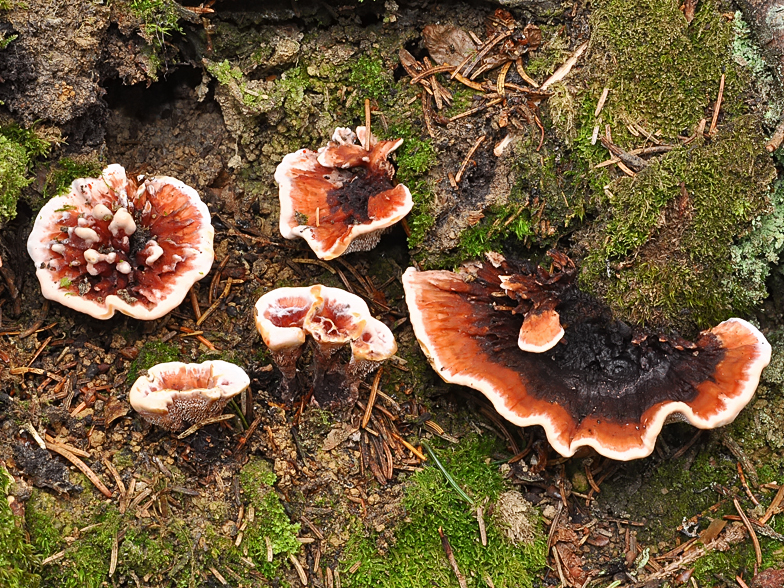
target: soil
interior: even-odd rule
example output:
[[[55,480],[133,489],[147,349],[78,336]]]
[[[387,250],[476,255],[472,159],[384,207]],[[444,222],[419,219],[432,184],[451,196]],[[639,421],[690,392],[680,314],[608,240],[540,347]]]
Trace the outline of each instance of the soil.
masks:
[[[262,458],[276,475],[274,490],[290,521],[300,525],[298,559],[313,586],[335,586],[334,573],[339,568],[346,585],[361,585],[362,566],[351,572],[351,538],[356,535],[371,536],[380,555],[396,547],[396,530],[408,520],[405,498],[418,471],[433,466],[410,448],[429,440],[445,447],[479,435],[496,439],[497,451],[486,457],[507,480],[503,521],[487,516],[517,544],[537,534],[547,544],[549,567],[534,571],[533,586],[605,584],[654,587],[695,566],[683,545],[708,528],[714,503],[727,507],[737,495],[751,509],[735,464],[741,464],[753,492],[767,507],[784,477],[780,457],[782,434],[765,424],[780,414],[781,396],[772,375],[748,415],[724,432],[699,432],[681,423],[666,427],[652,456],[632,463],[613,462],[588,451],[567,460],[550,450],[541,427],[518,428],[502,420],[478,392],[444,384],[426,363],[409,324],[400,275],[412,263],[403,228],[393,228],[373,251],[350,254],[331,262],[318,261],[303,241],[286,241],[278,235],[276,190],[271,173],[284,149],[273,136],[299,134],[306,142],[321,131],[288,128],[283,110],[230,114],[225,89],[205,72],[201,61],[208,43],[221,46],[220,23],[275,33],[269,65],[248,75],[259,84],[296,62],[296,53],[285,53],[282,39],[306,47],[343,38],[352,53],[372,42],[382,21],[396,15],[395,36],[416,39],[422,26],[457,10],[452,4],[376,2],[341,8],[318,2],[293,2],[290,8],[257,8],[246,2],[216,2],[211,21],[184,22],[165,50],[172,60],[154,79],[137,20],[122,13],[120,6],[80,2],[63,3],[32,0],[0,15],[1,29],[20,34],[19,50],[0,57],[2,115],[27,126],[39,118],[61,129],[67,140],[51,157],[97,154],[104,163],[119,162],[132,174],[171,175],[196,188],[211,209],[215,231],[215,266],[178,308],[160,320],[142,322],[120,315],[103,322],[44,300],[24,246],[35,212],[22,201],[18,217],[2,229],[0,248],[5,286],[0,295],[0,461],[15,479],[11,492],[23,506],[35,488],[55,498],[55,517],[84,521],[83,513],[111,504],[135,513],[134,533],[178,520],[192,541],[190,585],[301,585],[296,565],[287,560],[266,580],[255,571],[237,581],[235,571],[220,582],[220,557],[194,556],[196,547],[208,553],[207,528],[240,547],[249,498],[239,476],[250,460]],[[312,399],[312,348],[300,359],[302,396],[292,402],[282,394],[280,375],[255,328],[252,308],[260,295],[276,287],[319,284],[349,289],[367,300],[374,315],[392,327],[399,345],[397,356],[360,385],[358,403],[326,411]],[[145,423],[127,404],[130,385],[154,359],[192,361],[221,358],[241,364],[251,378],[250,392],[230,410],[236,417],[206,426],[183,438]],[[514,144],[502,158],[481,150],[455,189],[444,174],[434,188],[436,225],[425,245],[431,251],[449,251],[476,214],[505,199],[512,187]],[[489,146],[500,139],[498,123],[490,116],[442,133],[436,144],[439,170],[458,170],[469,146],[483,133]],[[706,571],[709,586],[734,586],[734,574],[754,575],[752,542],[741,531],[725,548],[740,554],[726,567]],[[108,499],[61,456],[40,448],[28,428],[86,453],[83,461],[110,491]],[[523,5],[516,14],[558,22],[565,12],[557,2],[536,2]],[[461,18],[475,31],[497,4],[460,4]],[[778,308],[773,300],[759,316],[768,331],[778,326]],[[106,581],[113,586],[143,585],[132,571]],[[143,582],[149,586],[172,586],[163,573]],[[546,525],[544,533],[525,518],[530,508]],[[379,390],[372,413],[362,426],[372,388]],[[240,135],[254,123],[260,129],[244,143]],[[776,553],[775,539],[763,539],[766,555]],[[585,32],[584,19],[573,26],[574,41]],[[89,27],[77,27],[70,11],[77,11]],[[44,46],[62,60],[46,62]],[[526,127],[516,142],[539,133]],[[765,565],[781,563],[780,550]],[[716,480],[727,493],[708,486]],[[347,38],[365,27],[362,38]]]

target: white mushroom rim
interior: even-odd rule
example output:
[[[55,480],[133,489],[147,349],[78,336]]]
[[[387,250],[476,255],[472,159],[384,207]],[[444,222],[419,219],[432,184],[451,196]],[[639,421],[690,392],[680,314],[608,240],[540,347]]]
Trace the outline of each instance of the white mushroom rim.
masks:
[[[185,423],[194,423],[218,414],[229,400],[249,387],[250,381],[248,376],[242,368],[234,364],[219,359],[198,364],[193,363],[171,362],[156,365],[149,369],[147,375],[139,377],[133,385],[129,394],[130,405],[145,418],[156,424],[169,428],[179,428]]]

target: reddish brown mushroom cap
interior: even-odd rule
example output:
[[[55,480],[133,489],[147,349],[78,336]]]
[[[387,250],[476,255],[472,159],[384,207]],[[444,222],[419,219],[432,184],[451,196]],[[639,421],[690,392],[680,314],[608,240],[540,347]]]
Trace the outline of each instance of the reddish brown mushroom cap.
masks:
[[[366,139],[364,127],[358,127],[356,136],[350,129],[337,128],[329,144],[316,152],[303,149],[286,156],[276,170],[275,179],[278,184],[281,208],[280,233],[287,239],[304,238],[320,259],[332,259],[348,252],[372,249],[378,242],[382,230],[401,220],[413,208],[413,200],[407,187],[401,184],[393,185],[394,168],[387,159],[388,155],[402,144],[402,139],[381,141],[371,137],[369,151],[355,141]]]
[[[196,423],[221,413],[230,399],[245,390],[250,384],[249,377],[239,366],[220,360],[215,360],[196,364],[172,362],[155,365],[148,370],[148,375],[139,377],[133,385],[129,394],[129,400],[133,408],[151,423],[170,430],[178,430],[189,424]]]
[[[560,315],[553,309],[544,309],[546,310],[529,312],[525,317],[518,336],[518,347],[523,351],[535,353],[541,353],[550,349],[558,343],[564,335],[564,331],[560,323]]]
[[[44,297],[100,319],[110,319],[116,310],[136,318],[149,320],[163,316],[181,303],[191,286],[208,273],[213,261],[213,230],[208,209],[193,189],[174,178],[158,177],[138,181],[126,177],[124,168],[115,164],[104,169],[101,178],[75,179],[68,194],[52,198],[40,211],[28,240],[28,251],[36,266],[36,272]]]
[[[464,274],[441,271],[418,272],[410,267],[404,274],[403,281],[414,332],[431,364],[443,380],[477,389],[487,396],[501,415],[519,426],[542,425],[552,446],[565,457],[573,454],[581,446],[590,446],[603,455],[620,460],[636,459],[650,454],[668,414],[681,413],[696,427],[711,428],[730,423],[753,396],[762,370],[770,361],[771,347],[757,328],[740,319],[731,319],[700,335],[692,350],[658,337],[635,336],[627,325],[613,320],[607,309],[571,285],[560,293],[558,309],[566,331],[563,340],[545,353],[526,353],[517,346],[523,318],[498,302],[505,294],[500,274],[509,274],[511,268],[480,264]],[[531,267],[517,267],[523,275]]]

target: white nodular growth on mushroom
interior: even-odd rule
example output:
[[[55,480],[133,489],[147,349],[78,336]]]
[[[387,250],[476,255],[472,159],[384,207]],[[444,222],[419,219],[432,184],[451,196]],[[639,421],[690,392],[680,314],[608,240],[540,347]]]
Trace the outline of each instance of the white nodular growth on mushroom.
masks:
[[[149,369],[147,375],[139,377],[133,385],[129,394],[129,400],[133,408],[148,421],[169,430],[178,430],[189,424],[197,423],[211,417],[219,415],[231,398],[239,394],[249,387],[250,381],[244,370],[235,364],[219,360],[215,360],[197,364],[189,364],[178,362],[171,362],[156,365]]]
[[[146,245],[145,251],[147,254],[145,261],[145,265],[150,265],[159,259],[163,255],[164,251],[158,244],[155,240],[150,240]]]
[[[100,241],[100,237],[96,231],[88,227],[80,226],[74,227],[73,233],[78,237],[82,239],[89,245]]]
[[[113,218],[109,226],[110,231],[116,238],[121,230],[127,235],[132,235],[136,230],[136,224],[132,216],[125,207],[118,209]]]
[[[92,213],[93,217],[97,219],[106,221],[112,219],[113,215],[111,211],[108,207],[103,204],[98,204],[93,208]]]
[[[209,210],[196,191],[175,178],[163,176],[144,179],[138,191],[136,180],[127,177],[122,166],[113,164],[105,168],[99,178],[82,178],[74,180],[68,193],[51,198],[38,213],[27,243],[27,251],[34,262],[43,297],[99,319],[109,319],[118,311],[141,320],[152,320],[167,314],[182,302],[193,283],[207,275],[214,259],[213,244],[214,231],[211,225]]]

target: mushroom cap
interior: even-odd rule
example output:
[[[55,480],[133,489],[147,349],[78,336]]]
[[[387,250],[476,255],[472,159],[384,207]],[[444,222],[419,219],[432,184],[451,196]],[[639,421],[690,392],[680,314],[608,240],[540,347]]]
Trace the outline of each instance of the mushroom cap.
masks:
[[[560,316],[557,311],[550,309],[539,311],[532,311],[525,315],[518,337],[518,347],[523,351],[534,353],[542,353],[551,349],[563,338],[564,330],[560,323]]]
[[[367,322],[372,317],[366,303],[360,297],[338,288],[317,285],[312,287],[317,293],[318,299],[305,321],[305,329],[319,344],[338,345],[348,343],[360,337]]]
[[[196,363],[170,362],[156,365],[148,370],[148,375],[139,377],[133,385],[129,394],[129,400],[133,408],[148,421],[169,430],[179,430],[187,424],[196,423],[213,416],[219,415],[230,399],[248,388],[250,381],[243,369],[231,363],[219,360]]]
[[[273,176],[278,184],[281,209],[280,232],[287,239],[304,238],[320,259],[332,259],[348,251],[355,239],[384,229],[401,220],[413,208],[413,199],[407,187],[401,184],[393,185],[394,168],[387,159],[388,155],[402,144],[402,139],[379,141],[371,136],[369,152],[355,140],[367,138],[365,127],[358,127],[356,134],[345,128],[337,128],[331,141],[317,152],[305,149],[286,155]],[[378,240],[365,239],[366,246],[374,246]]]
[[[77,179],[73,182],[69,193],[52,198],[39,212],[27,244],[44,297],[99,319],[109,319],[117,310],[135,318],[149,320],[161,317],[180,304],[193,284],[208,273],[213,261],[213,230],[208,209],[194,189],[173,178],[164,176],[137,180],[128,178],[120,164],[107,166],[100,178]]]
[[[282,287],[269,292],[260,297],[254,308],[256,328],[261,335],[266,345],[273,351],[299,347],[305,343],[306,333],[303,327],[306,319],[317,299],[318,289],[315,294],[312,287]]]
[[[384,323],[372,317],[366,319],[363,330],[356,339],[351,342],[352,356],[353,361],[366,360],[378,362],[386,360],[396,353],[397,349],[397,345],[392,332]]]
[[[763,368],[770,362],[771,346],[753,325],[734,317],[701,334],[691,349],[657,336],[636,336],[628,326],[612,319],[608,309],[572,285],[562,291],[558,309],[566,331],[561,343],[544,353],[528,353],[517,347],[522,316],[495,308],[503,290],[499,274],[502,270],[483,263],[470,277],[446,271],[417,272],[413,267],[404,272],[403,280],[413,331],[432,366],[445,381],[479,389],[506,419],[519,426],[542,425],[553,448],[564,456],[572,456],[580,446],[587,446],[612,459],[627,460],[649,456],[668,414],[679,413],[698,428],[714,428],[731,422],[752,397]]]
[[[390,328],[372,316],[366,303],[360,297],[340,289],[319,285],[309,287],[281,288],[266,293],[255,304],[256,326],[266,345],[273,351],[302,346],[307,335],[311,335],[318,344],[333,348],[350,342],[353,357],[358,360],[383,361],[395,353],[397,346]]]

